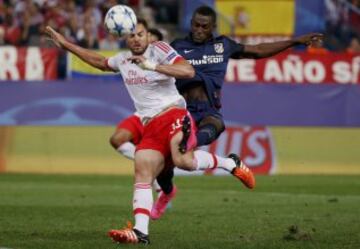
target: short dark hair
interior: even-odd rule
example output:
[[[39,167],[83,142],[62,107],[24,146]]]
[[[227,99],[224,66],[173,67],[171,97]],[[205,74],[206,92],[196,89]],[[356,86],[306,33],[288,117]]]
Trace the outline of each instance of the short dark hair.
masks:
[[[215,24],[217,20],[217,16],[215,11],[211,7],[204,5],[199,7],[194,11],[193,16],[193,17],[197,14],[205,16],[210,16]]]
[[[137,24],[141,24],[146,28],[144,29],[148,30],[148,25],[146,20],[142,18],[138,17],[137,20]]]
[[[162,41],[163,39],[163,35],[159,30],[154,28],[150,28],[149,30],[148,28],[148,32],[157,37],[159,41]]]

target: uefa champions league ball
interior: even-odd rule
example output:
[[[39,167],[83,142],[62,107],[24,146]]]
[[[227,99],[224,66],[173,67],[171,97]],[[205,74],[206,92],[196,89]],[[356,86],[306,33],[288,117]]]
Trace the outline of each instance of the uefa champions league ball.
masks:
[[[122,36],[134,32],[137,23],[137,19],[135,14],[133,10],[129,7],[124,5],[116,5],[109,9],[107,13],[106,14],[104,22],[106,27],[109,32],[110,33],[115,35]]]

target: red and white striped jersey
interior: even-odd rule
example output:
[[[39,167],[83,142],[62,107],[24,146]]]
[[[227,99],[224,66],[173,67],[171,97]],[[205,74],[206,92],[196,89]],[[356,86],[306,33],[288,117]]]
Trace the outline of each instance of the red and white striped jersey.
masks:
[[[126,87],[134,103],[136,109],[136,113],[142,118],[151,118],[170,106],[178,106],[186,108],[186,103],[183,97],[179,94],[175,85],[175,78],[154,71],[144,70],[137,65],[128,60],[132,55],[131,51],[123,51],[112,57],[108,58],[107,63],[112,70],[120,72]],[[150,43],[143,55],[147,59],[157,64],[172,64],[182,58],[171,46],[164,42]]]

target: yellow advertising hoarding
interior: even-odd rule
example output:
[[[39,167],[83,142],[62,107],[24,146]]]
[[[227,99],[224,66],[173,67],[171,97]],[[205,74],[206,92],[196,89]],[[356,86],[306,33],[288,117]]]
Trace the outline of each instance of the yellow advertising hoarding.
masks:
[[[1,138],[7,137],[2,142],[1,156],[2,160],[2,171],[9,172],[75,173],[126,174],[133,174],[133,162],[119,155],[109,144],[109,138],[114,131],[114,127],[52,127],[25,126],[21,127],[0,127]],[[269,127],[268,129],[271,134],[271,142],[273,146],[275,164],[276,164],[273,174],[360,174],[360,128],[330,128],[308,127]],[[261,136],[250,138],[250,149],[260,149],[257,154],[253,154],[254,161],[256,155],[263,155],[260,140]],[[234,149],[245,145],[238,144],[230,146]],[[239,138],[238,134],[230,139],[234,141]],[[217,153],[222,149],[218,148]]]
[[[295,0],[216,0],[216,9],[220,14],[218,24],[218,30],[220,34],[231,34],[231,26],[235,27],[235,35],[284,35],[288,36],[293,34],[294,29],[295,9]]]

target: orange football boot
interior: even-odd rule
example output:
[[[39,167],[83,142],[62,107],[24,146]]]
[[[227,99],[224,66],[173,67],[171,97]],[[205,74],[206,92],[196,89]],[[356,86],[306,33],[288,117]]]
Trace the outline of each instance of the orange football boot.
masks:
[[[252,189],[255,187],[256,183],[254,175],[250,169],[243,163],[237,155],[232,153],[228,157],[232,159],[233,159],[236,164],[236,167],[232,170],[231,174],[233,175],[241,181],[247,188]]]

